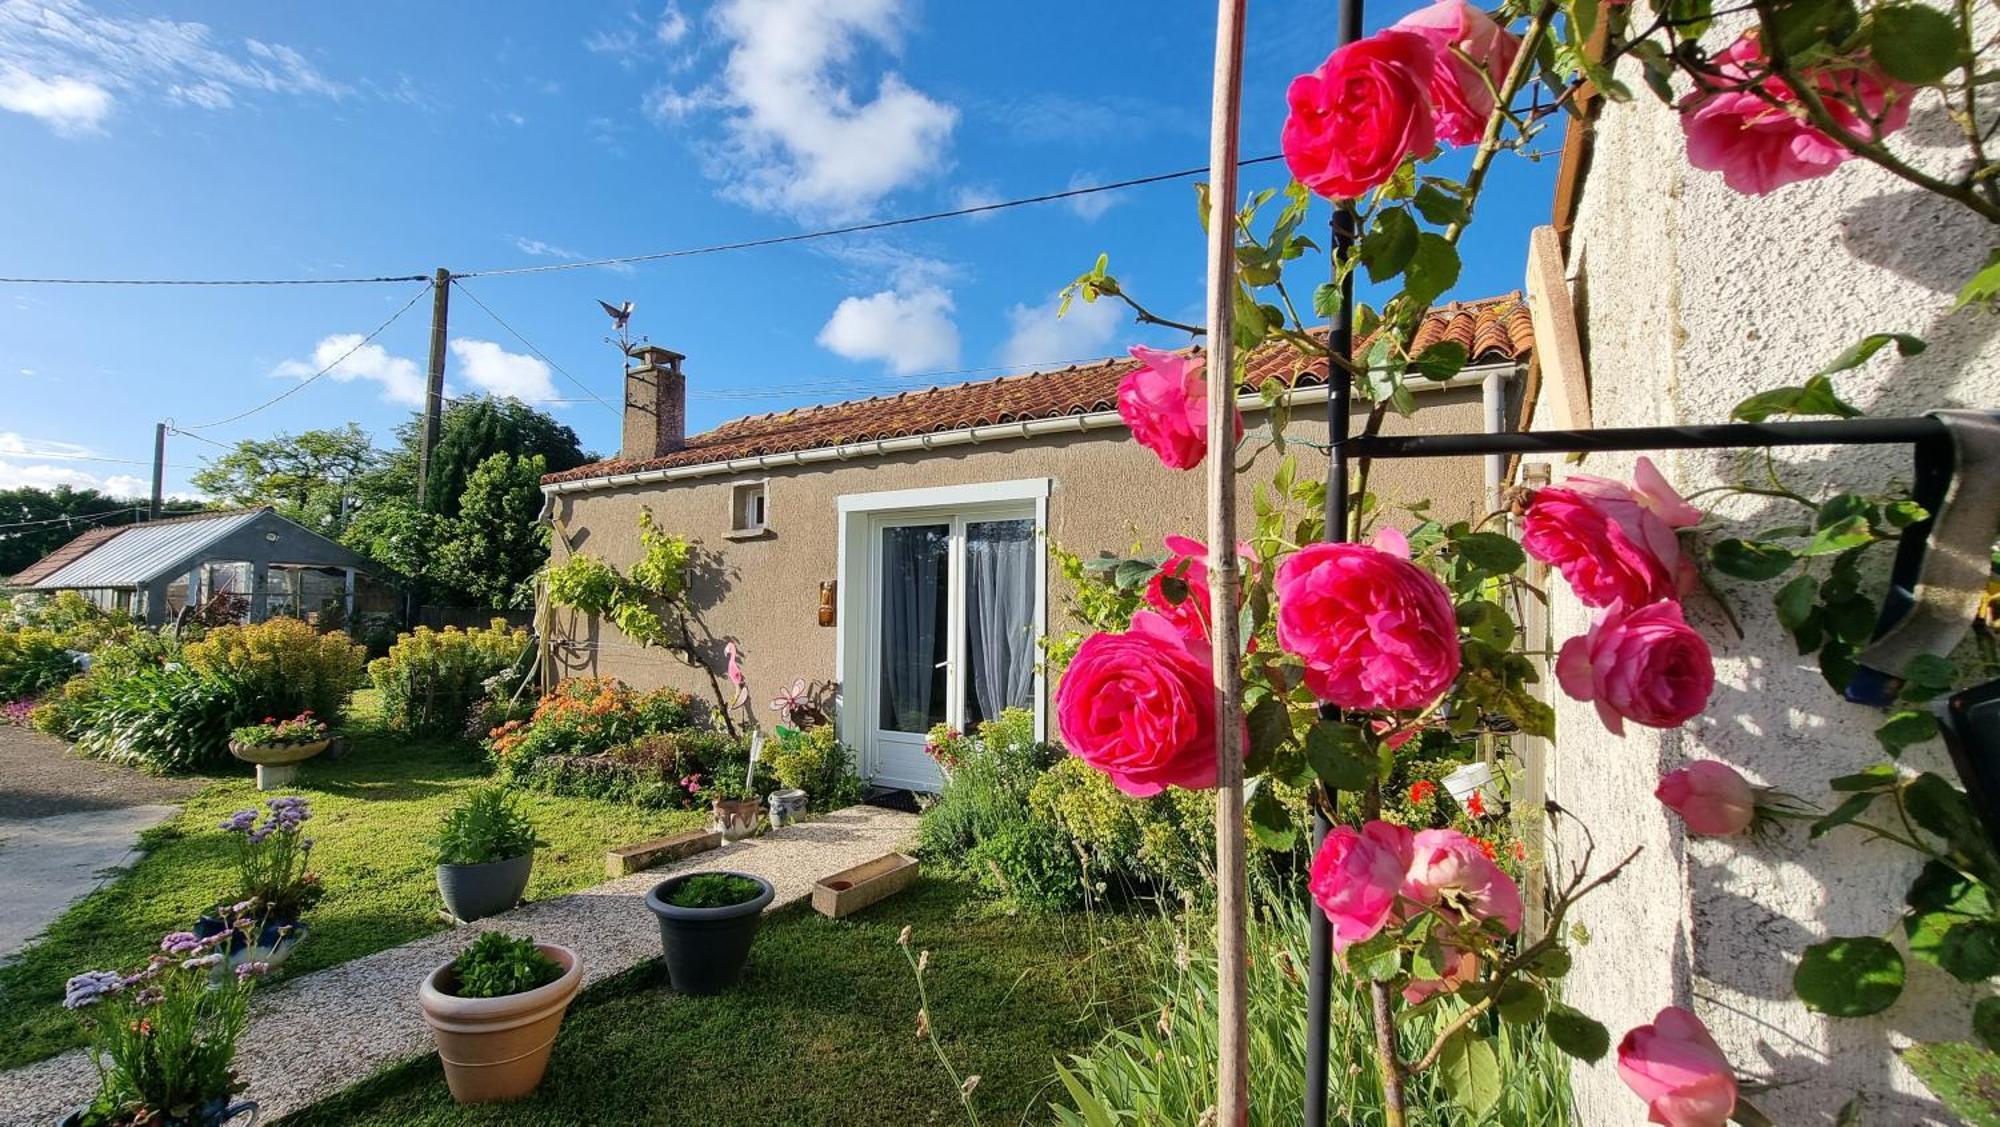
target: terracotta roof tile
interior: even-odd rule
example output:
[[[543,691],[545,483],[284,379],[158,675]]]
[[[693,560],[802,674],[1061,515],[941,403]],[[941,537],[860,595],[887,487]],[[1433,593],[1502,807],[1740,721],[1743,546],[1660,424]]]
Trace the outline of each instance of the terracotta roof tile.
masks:
[[[1050,371],[1026,373],[977,382],[738,418],[691,438],[684,449],[654,459],[601,461],[543,477],[551,483],[711,463],[760,455],[786,453],[973,427],[1114,410],[1117,383],[1137,365],[1133,359],[1118,357]],[[1465,345],[1472,361],[1523,360],[1533,348],[1528,309],[1518,293],[1435,308],[1420,327],[1414,344],[1419,351],[1447,338]],[[1307,387],[1321,381],[1294,349],[1278,343],[1260,350],[1246,366],[1246,389],[1273,378]]]
[[[125,526],[111,527],[93,527],[86,530],[12,577],[8,584],[13,586],[24,586],[32,584],[83,556],[122,532]]]

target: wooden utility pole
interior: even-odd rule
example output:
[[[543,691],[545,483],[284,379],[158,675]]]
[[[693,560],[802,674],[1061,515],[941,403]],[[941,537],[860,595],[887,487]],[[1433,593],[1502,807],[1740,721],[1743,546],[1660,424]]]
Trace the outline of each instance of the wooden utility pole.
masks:
[[[1236,290],[1235,221],[1243,39],[1247,0],[1219,0],[1213,81],[1207,259],[1207,402],[1208,572],[1211,602],[1210,616],[1216,699],[1217,753],[1216,853],[1218,916],[1218,1078],[1216,1124],[1234,1127],[1247,1123],[1249,1106],[1246,938],[1247,910],[1244,811],[1244,733],[1237,603],[1238,580],[1235,464],[1236,360],[1233,338],[1233,312]]]
[[[438,442],[443,404],[443,382],[446,352],[449,294],[451,275],[448,269],[440,267],[436,270],[433,282],[433,313],[430,344],[428,377],[420,444],[417,489],[417,501],[420,509],[426,505],[433,452]]]
[[[155,445],[151,489],[148,511],[148,520],[158,519],[162,511],[166,446],[168,429],[167,422],[156,423]]]

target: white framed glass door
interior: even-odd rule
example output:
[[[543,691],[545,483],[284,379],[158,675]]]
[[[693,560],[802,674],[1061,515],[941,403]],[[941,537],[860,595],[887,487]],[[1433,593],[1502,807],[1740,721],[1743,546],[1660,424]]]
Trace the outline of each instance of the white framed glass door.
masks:
[[[864,715],[864,758],[878,784],[934,792],[943,781],[924,749],[928,732],[937,725],[972,733],[986,720],[1011,707],[1039,708],[1038,666],[1044,572],[1038,507],[1032,503],[1003,503],[956,508],[874,513],[867,523],[871,610],[856,673],[866,691],[855,695]]]

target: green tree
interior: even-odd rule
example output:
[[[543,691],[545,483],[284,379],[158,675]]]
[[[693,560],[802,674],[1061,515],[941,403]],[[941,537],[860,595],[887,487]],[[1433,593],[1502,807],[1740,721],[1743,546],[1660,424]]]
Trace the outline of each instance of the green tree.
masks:
[[[449,402],[440,421],[440,435],[433,457],[426,506],[433,513],[456,518],[468,481],[476,468],[499,452],[522,457],[541,456],[548,472],[558,472],[584,464],[593,457],[582,450],[576,432],[546,413],[514,399],[485,396]],[[361,484],[365,503],[374,504],[396,498],[415,498],[422,425],[422,414],[414,414],[396,429],[397,445]]]
[[[332,535],[344,528],[359,491],[359,481],[377,467],[381,457],[359,425],[351,422],[338,429],[307,430],[298,434],[280,434],[266,440],[242,439],[230,452],[207,462],[191,479],[196,488],[234,506],[270,505],[285,516],[315,530]]]
[[[543,499],[538,485],[547,465],[541,454],[517,457],[504,452],[493,455],[475,466],[462,491],[458,516],[451,521],[448,536],[438,547],[436,573],[450,576],[470,602],[483,606],[519,609],[533,604],[532,576],[548,559],[549,530],[538,521]]]

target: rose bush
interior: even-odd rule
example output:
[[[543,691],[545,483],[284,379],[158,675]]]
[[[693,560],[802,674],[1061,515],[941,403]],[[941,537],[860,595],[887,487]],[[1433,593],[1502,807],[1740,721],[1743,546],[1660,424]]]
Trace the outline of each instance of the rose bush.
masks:
[[[1061,681],[1055,701],[1062,738],[1074,754],[1106,773],[1125,793],[1141,797],[1159,793],[1167,785],[1198,789],[1214,788],[1217,774],[1215,705],[1211,662],[1205,645],[1180,633],[1169,621],[1151,611],[1135,613],[1129,632],[1096,634],[1084,641]]]

